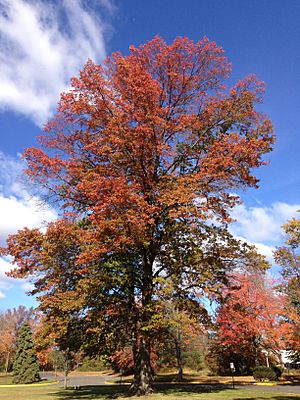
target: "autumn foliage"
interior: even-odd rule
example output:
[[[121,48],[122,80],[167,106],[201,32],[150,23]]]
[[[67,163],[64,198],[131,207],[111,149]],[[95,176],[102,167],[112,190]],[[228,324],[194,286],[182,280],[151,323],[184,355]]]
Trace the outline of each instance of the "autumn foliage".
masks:
[[[27,175],[47,192],[48,200],[56,201],[61,211],[61,220],[49,225],[46,233],[26,229],[9,238],[6,252],[13,256],[18,268],[11,274],[16,277],[35,276],[36,292],[40,295],[41,307],[64,322],[57,322],[62,327],[67,327],[66,315],[80,313],[86,317],[88,341],[112,346],[112,334],[107,332],[107,320],[115,332],[125,332],[130,338],[134,356],[135,380],[132,389],[137,394],[147,393],[151,385],[150,349],[156,330],[156,299],[163,295],[163,278],[168,277],[174,288],[173,295],[197,298],[207,288],[220,285],[228,268],[235,268],[231,260],[240,260],[241,246],[229,236],[224,228],[214,226],[209,220],[230,223],[229,212],[238,200],[234,190],[258,186],[252,170],[264,164],[263,155],[271,150],[273,141],[272,126],[268,118],[254,108],[260,100],[265,86],[253,75],[247,77],[228,90],[224,82],[230,75],[230,66],[221,48],[206,38],[196,43],[186,38],[176,38],[170,45],[158,36],[149,42],[139,47],[131,46],[129,56],[114,52],[101,66],[88,61],[78,77],[72,78],[70,91],[62,94],[56,116],[48,122],[40,139],[41,148],[28,148],[24,155],[28,164]],[[180,242],[179,251],[172,246],[173,241]]]
[[[265,365],[265,354],[276,363],[280,362],[280,350],[285,348],[286,333],[290,330],[291,326],[286,320],[286,307],[287,301],[286,296],[279,292],[278,281],[277,283],[261,273],[251,274],[236,274],[231,280],[230,284],[231,288],[224,290],[224,295],[223,302],[219,307],[217,311],[216,324],[217,329],[213,347],[217,347],[219,353],[224,353],[224,357],[230,357],[227,361],[225,368],[229,369],[229,362],[234,360],[239,371],[248,370],[252,367],[261,363]]]
[[[33,310],[31,307],[28,311],[24,306],[19,306],[18,308],[10,309],[0,313],[0,353],[1,361],[3,361],[6,374],[10,369],[11,369],[15,355],[17,347],[16,343],[17,341],[17,335],[18,331],[24,322],[29,321],[33,327],[34,325]]]
[[[283,246],[277,248],[274,254],[276,262],[282,267],[281,273],[283,278],[282,287],[282,291],[287,295],[288,303],[286,306],[286,311],[287,317],[290,323],[290,328],[286,333],[286,348],[290,350],[292,354],[291,358],[298,362],[300,359],[300,255],[299,251],[300,241],[300,220],[295,218],[289,221],[283,226],[286,236],[286,240]]]
[[[281,341],[282,337],[280,327],[282,323],[282,318],[284,314],[284,307],[286,300],[285,296],[281,295],[276,288],[275,284],[269,279],[260,275],[239,275],[234,278],[234,288],[228,291],[223,305],[221,305],[218,312],[217,323],[221,329],[219,334],[223,344],[232,347],[236,350],[248,345],[252,342],[254,346],[273,349],[281,349]]]

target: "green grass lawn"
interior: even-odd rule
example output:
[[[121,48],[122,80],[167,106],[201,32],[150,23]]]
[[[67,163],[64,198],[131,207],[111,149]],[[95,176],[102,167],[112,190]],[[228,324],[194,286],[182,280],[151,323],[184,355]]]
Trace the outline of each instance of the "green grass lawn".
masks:
[[[0,373],[0,385],[4,385],[11,384],[12,382],[12,378],[11,374],[7,374],[7,375],[3,373]]]
[[[182,386],[174,385],[160,385],[152,395],[145,397],[131,397],[131,399],[163,400],[186,400],[190,399],[207,400],[293,400],[300,396],[276,392],[266,392],[260,389],[254,388],[250,390],[246,389],[230,389],[221,387],[217,388],[206,389],[198,385],[186,385]],[[50,385],[48,386],[22,387],[0,388],[0,399],[3,400],[87,400],[108,400],[112,399],[117,400],[129,399],[127,392],[129,386],[115,386],[111,385],[90,387],[86,387],[79,390],[66,390]]]

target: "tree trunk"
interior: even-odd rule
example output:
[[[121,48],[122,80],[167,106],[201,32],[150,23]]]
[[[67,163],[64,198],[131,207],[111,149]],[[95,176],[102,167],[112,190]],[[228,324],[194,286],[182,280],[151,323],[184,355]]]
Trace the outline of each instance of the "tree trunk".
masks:
[[[10,356],[10,352],[8,352],[6,357],[5,366],[5,372],[7,376],[8,373],[9,366]]]
[[[183,381],[183,374],[182,359],[182,355],[181,348],[180,344],[178,340],[175,340],[176,357],[177,361],[178,371],[178,375],[177,379],[179,382]]]
[[[138,396],[146,395],[152,392],[153,377],[150,359],[150,354],[149,343],[146,343],[144,339],[140,338],[139,348],[136,354],[136,362],[134,366],[134,379],[133,383],[130,388],[130,392]]]
[[[142,311],[136,323],[136,329],[135,336],[136,340],[133,346],[134,360],[134,381],[130,388],[130,392],[138,396],[146,395],[152,392],[153,374],[150,358],[150,337],[144,336],[146,327],[146,332],[149,334],[148,326],[152,316],[151,306],[153,290],[153,273],[152,268],[154,260],[154,254],[148,249],[144,249],[143,264],[143,275],[141,291],[142,297]],[[141,329],[143,330],[141,335]]]
[[[68,376],[68,371],[67,367],[64,371],[64,389],[67,389],[68,385],[67,381],[68,379],[67,380]]]
[[[254,354],[255,366],[259,366],[258,351],[258,345],[256,337],[255,337],[251,340],[253,340],[254,350]]]
[[[64,356],[65,356],[64,365],[64,389],[67,389],[68,385],[68,376],[70,369],[69,352],[70,351],[66,350]]]

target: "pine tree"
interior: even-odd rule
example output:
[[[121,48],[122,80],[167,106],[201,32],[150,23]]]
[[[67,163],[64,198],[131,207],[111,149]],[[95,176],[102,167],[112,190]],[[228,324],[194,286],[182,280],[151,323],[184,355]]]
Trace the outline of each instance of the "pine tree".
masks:
[[[20,329],[18,333],[17,342],[17,350],[15,359],[13,367],[13,383],[31,383],[36,382],[40,380],[39,371],[39,366],[37,357],[35,353],[34,346],[32,338],[32,333],[30,325],[26,321]]]

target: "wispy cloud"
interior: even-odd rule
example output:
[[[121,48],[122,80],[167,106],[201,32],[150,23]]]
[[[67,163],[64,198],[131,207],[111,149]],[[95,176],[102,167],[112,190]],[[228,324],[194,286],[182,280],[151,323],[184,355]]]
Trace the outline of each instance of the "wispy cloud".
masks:
[[[55,211],[50,208],[42,209],[39,204],[39,199],[35,197],[28,199],[18,199],[15,197],[5,197],[0,194],[0,241],[3,242],[6,238],[8,234],[14,233],[26,226],[27,228],[42,227],[45,223],[55,219],[56,215]]]
[[[29,280],[25,279],[18,279],[11,278],[6,275],[6,272],[9,272],[14,267],[10,262],[10,258],[0,258],[0,310],[2,307],[1,300],[7,301],[10,296],[15,296],[16,292],[18,295],[23,294],[29,291],[33,290],[34,286]],[[34,301],[32,300],[29,302],[31,303]]]
[[[231,231],[237,236],[241,236],[252,242],[268,244],[276,244],[282,240],[282,231],[281,227],[290,218],[299,216],[300,204],[290,204],[282,202],[274,202],[271,206],[248,207],[244,204],[237,206],[233,211],[231,215],[237,221],[231,225]]]
[[[35,287],[34,284],[33,284],[28,281],[24,281],[21,285],[21,288],[26,292],[32,291]]]
[[[236,236],[236,238],[240,240],[249,244],[250,245],[255,246],[259,254],[260,254],[266,257],[266,258],[272,265],[274,262],[273,253],[275,250],[275,246],[269,245],[263,243],[255,242],[248,240],[246,237],[242,236]]]
[[[0,0],[0,72],[1,76],[0,91],[0,109],[14,111],[30,117],[36,124],[40,125],[44,123],[55,108],[58,101],[60,92],[66,89],[72,76],[76,75],[88,58],[99,62],[105,57],[105,40],[109,27],[104,18],[101,19],[100,14],[110,14],[115,10],[112,0],[91,1],[69,0],[44,1],[40,0]],[[97,13],[94,9],[97,4]]]
[[[25,226],[30,228],[37,227],[42,227],[44,223],[56,219],[57,215],[55,210],[46,204],[41,205],[41,200],[36,196],[32,196],[22,177],[22,170],[24,166],[22,161],[0,152],[0,243],[3,243],[8,234],[14,233]]]
[[[282,202],[275,202],[269,206],[249,207],[245,204],[238,205],[231,214],[236,221],[229,228],[232,234],[238,238],[250,244],[255,246],[260,254],[264,255],[273,266],[274,272],[278,271],[278,266],[275,266],[273,255],[274,250],[284,241],[282,226],[286,222],[293,217],[299,217],[300,204],[290,204]]]
[[[14,279],[7,277],[5,273],[11,270],[12,269],[12,265],[6,260],[2,258],[0,258],[0,299],[2,299],[6,298],[6,292],[10,290],[12,287],[14,283]]]
[[[16,232],[26,226],[30,228],[36,227],[41,228],[48,222],[56,219],[57,215],[55,210],[45,204],[41,208],[41,200],[36,196],[32,196],[23,178],[22,171],[24,167],[23,162],[18,158],[11,157],[0,152],[0,246],[5,244],[7,236]],[[12,289],[20,288],[16,290],[27,291],[33,287],[25,280],[17,283],[15,279],[9,278],[4,274],[11,270],[12,266],[9,258],[0,258],[0,300],[5,299]]]

